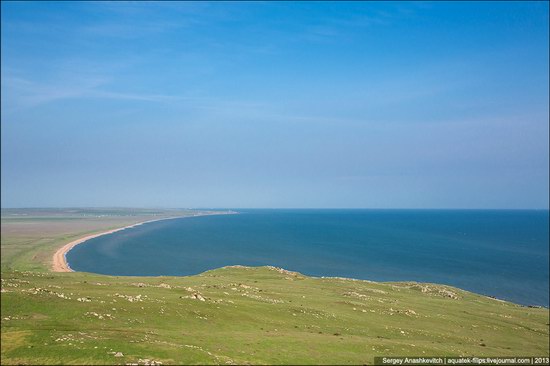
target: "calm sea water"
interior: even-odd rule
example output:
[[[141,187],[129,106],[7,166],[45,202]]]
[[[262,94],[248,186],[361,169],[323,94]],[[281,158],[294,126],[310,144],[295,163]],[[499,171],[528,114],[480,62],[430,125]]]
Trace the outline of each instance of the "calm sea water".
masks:
[[[191,275],[222,266],[239,264],[253,266],[272,265],[314,276],[336,276],[383,281],[418,281],[446,284],[522,304],[549,306],[549,211],[465,210],[238,210],[241,214],[185,218],[156,222],[93,239],[76,247],[66,255],[70,265],[74,270],[113,275]]]

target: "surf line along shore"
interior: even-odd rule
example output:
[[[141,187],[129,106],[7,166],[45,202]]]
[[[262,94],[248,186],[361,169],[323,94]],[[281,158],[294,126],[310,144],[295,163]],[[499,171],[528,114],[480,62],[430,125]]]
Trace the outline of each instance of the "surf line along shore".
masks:
[[[186,216],[175,216],[149,220],[114,229],[109,230],[107,231],[89,235],[75,240],[68,243],[63,246],[56,251],[53,257],[52,272],[74,272],[74,270],[70,268],[66,258],[66,254],[77,245],[81,244],[91,239],[101,236],[132,228],[148,223],[172,219],[185,218],[201,216],[233,214],[237,212],[230,211],[226,212],[202,213]]]

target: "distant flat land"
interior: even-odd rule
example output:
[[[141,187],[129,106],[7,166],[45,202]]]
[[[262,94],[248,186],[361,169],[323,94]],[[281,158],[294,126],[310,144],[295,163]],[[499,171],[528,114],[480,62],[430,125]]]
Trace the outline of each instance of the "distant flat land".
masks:
[[[530,308],[485,297],[447,286],[415,283],[382,283],[332,278],[315,278],[271,267],[226,267],[187,277],[119,277],[80,273],[54,273],[50,271],[52,255],[62,245],[83,236],[152,219],[194,214],[190,211],[115,209],[20,210],[2,210],[1,230],[2,278],[1,309],[1,364],[187,364],[372,364],[374,356],[549,356],[549,310],[542,308]]]
[[[84,236],[153,219],[169,217],[190,215],[195,212],[187,210],[157,210],[135,209],[1,209],[1,223],[2,239],[1,246],[2,254],[1,265],[2,271],[9,269],[49,271],[51,266],[54,252],[64,244]]]

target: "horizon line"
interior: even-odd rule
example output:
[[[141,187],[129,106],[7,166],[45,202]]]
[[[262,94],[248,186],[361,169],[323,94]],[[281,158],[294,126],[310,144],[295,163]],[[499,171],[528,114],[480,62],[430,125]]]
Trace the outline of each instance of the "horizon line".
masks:
[[[33,207],[29,206],[23,207],[0,207],[1,210],[12,210],[16,209],[27,210],[62,209],[137,209],[160,210],[247,210],[259,210],[263,209],[268,210],[535,210],[548,211],[550,208],[503,208],[481,207],[172,207],[150,206],[37,206]]]

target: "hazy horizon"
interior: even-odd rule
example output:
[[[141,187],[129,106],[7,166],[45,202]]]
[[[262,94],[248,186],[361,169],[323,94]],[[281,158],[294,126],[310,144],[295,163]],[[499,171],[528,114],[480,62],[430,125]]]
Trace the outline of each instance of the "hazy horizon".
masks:
[[[162,207],[425,209],[549,209],[549,2],[273,2],[269,3],[243,2],[1,2],[1,208]]]
[[[46,210],[50,209],[57,210],[82,209],[104,209],[108,210],[125,209],[164,210],[374,210],[379,211],[383,210],[394,211],[406,210],[417,211],[446,211],[498,211],[549,211],[549,208],[462,208],[458,207],[450,208],[402,208],[398,207],[392,208],[347,207],[169,207],[143,206],[62,206],[40,207],[29,207],[1,207],[2,210]]]

